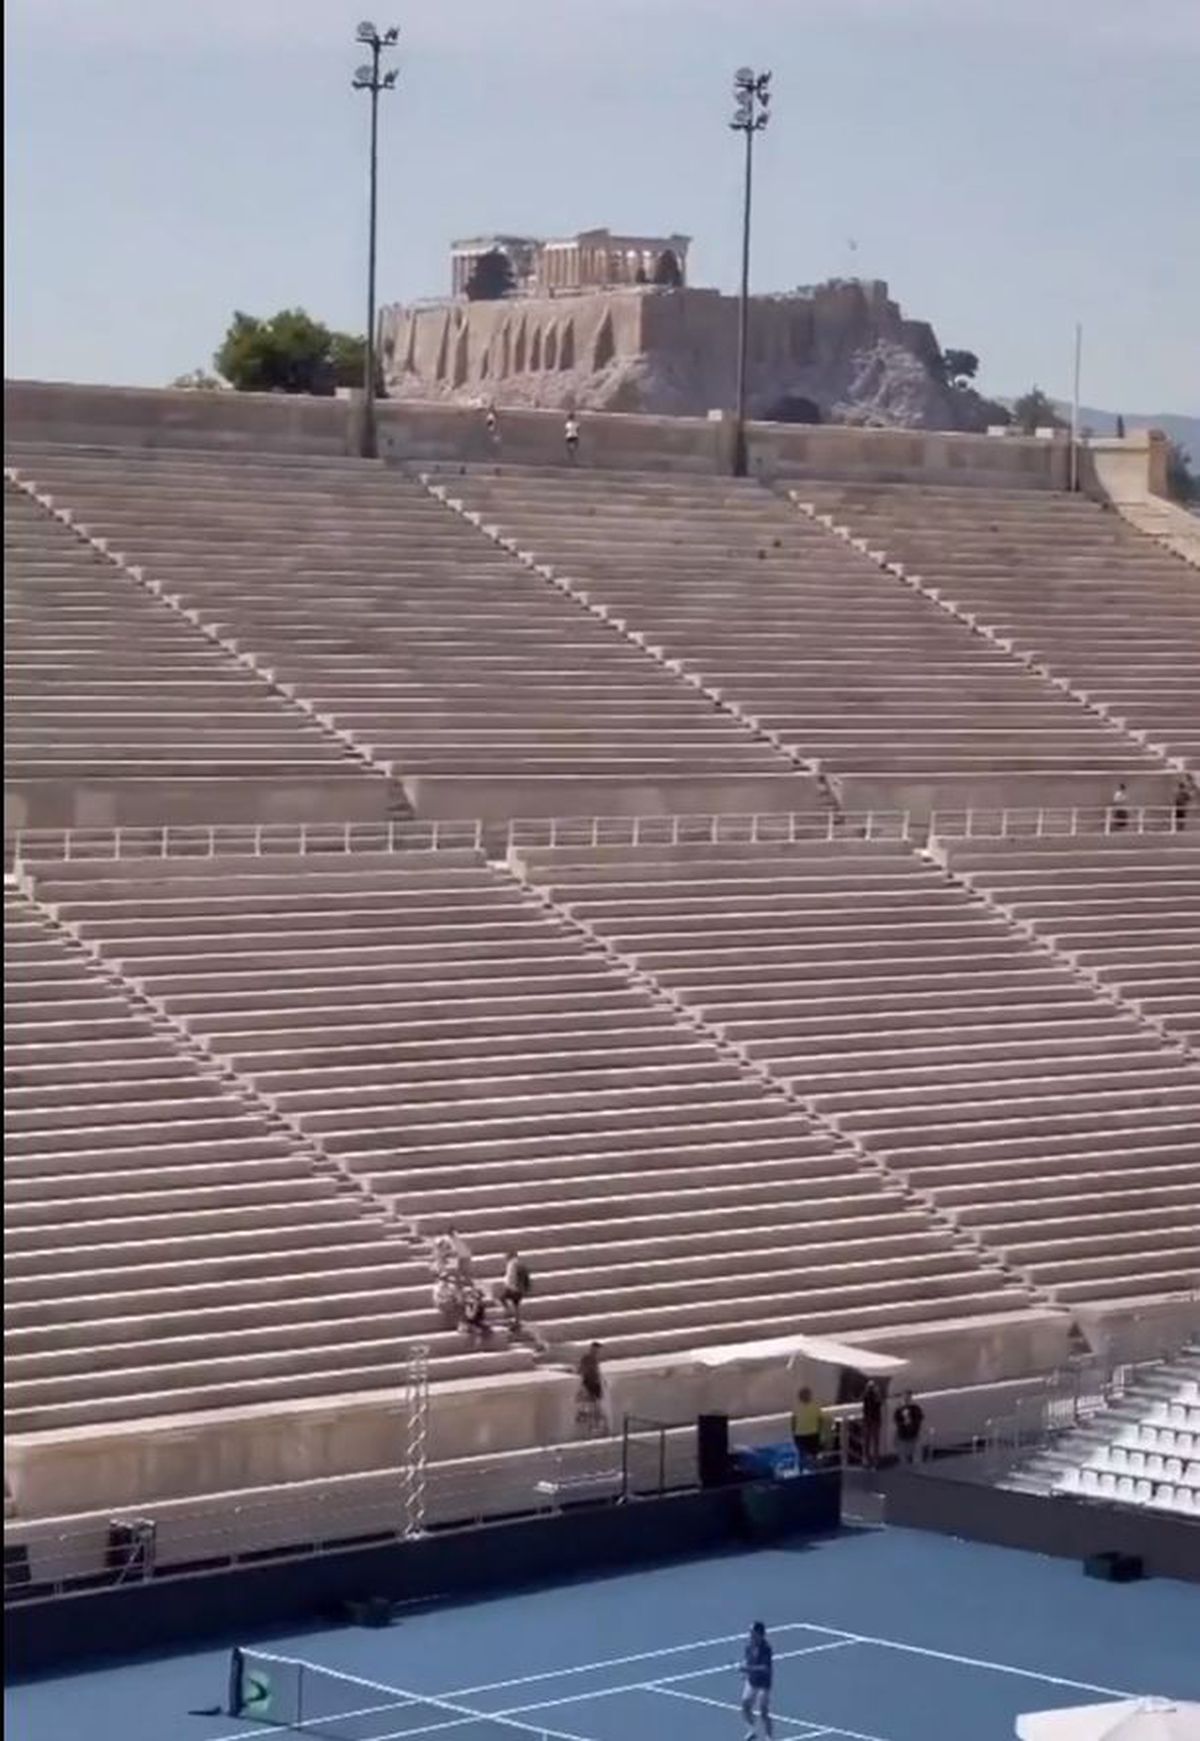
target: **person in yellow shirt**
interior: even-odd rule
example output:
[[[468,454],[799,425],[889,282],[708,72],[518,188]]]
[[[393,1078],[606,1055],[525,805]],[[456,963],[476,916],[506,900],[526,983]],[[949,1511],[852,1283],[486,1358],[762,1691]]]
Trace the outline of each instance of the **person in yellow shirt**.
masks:
[[[805,1387],[798,1390],[796,1403],[792,1412],[792,1436],[798,1455],[814,1460],[819,1456],[822,1446],[823,1413],[820,1405],[815,1401],[809,1388]]]

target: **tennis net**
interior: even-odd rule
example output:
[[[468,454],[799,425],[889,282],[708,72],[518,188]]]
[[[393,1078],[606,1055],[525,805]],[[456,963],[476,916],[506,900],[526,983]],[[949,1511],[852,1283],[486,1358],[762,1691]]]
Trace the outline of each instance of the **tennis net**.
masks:
[[[500,1716],[474,1710],[455,1701],[411,1693],[303,1660],[237,1647],[231,1653],[228,1702],[230,1716],[258,1723],[270,1731],[308,1735],[323,1741],[411,1741],[414,1737],[439,1736],[445,1741],[553,1741],[563,1732],[545,1729],[532,1717]]]

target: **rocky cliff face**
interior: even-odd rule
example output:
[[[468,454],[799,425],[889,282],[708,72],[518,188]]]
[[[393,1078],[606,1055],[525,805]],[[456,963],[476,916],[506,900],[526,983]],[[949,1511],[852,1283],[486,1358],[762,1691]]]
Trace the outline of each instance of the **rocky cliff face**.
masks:
[[[504,404],[701,416],[734,401],[737,341],[737,300],[706,290],[659,290],[647,287],[556,298],[385,309],[381,335],[389,394],[399,398],[479,400]],[[752,416],[776,420],[833,422],[920,429],[979,430],[1004,418],[1003,412],[971,391],[949,387],[942,373],[940,347],[929,324],[906,319],[881,283],[847,282],[752,300],[747,395]]]

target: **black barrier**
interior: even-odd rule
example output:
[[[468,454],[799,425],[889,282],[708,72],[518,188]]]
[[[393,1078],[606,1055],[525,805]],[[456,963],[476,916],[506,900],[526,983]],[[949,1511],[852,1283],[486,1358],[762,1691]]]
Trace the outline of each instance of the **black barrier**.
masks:
[[[967,1539],[1084,1561],[1096,1554],[1134,1555],[1142,1561],[1146,1574],[1200,1582],[1200,1523],[1141,1507],[1113,1504],[1056,1493],[1043,1495],[1005,1489],[955,1475],[951,1464],[944,1473],[893,1471],[881,1477],[888,1523],[958,1536]]]
[[[748,1537],[746,1498],[761,1488],[751,1485],[681,1493],[629,1503],[580,1506],[558,1514],[432,1534],[415,1540],[187,1576],[158,1575],[141,1582],[44,1601],[12,1603],[5,1611],[6,1670],[10,1678],[54,1671],[88,1658],[156,1650],[181,1641],[228,1640],[276,1625],[344,1615],[347,1603],[385,1600],[410,1606],[492,1592],[710,1552]],[[769,1486],[772,1494],[769,1532],[750,1539],[830,1532],[840,1523],[840,1475],[832,1470]]]

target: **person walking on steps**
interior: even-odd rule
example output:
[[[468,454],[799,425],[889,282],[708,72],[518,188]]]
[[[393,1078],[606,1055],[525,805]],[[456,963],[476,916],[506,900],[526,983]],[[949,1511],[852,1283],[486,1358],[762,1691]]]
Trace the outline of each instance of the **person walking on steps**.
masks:
[[[774,1733],[770,1709],[773,1678],[773,1652],[763,1621],[756,1621],[753,1625],[744,1651],[742,1667],[743,1683],[742,1713],[747,1725],[746,1741],[757,1741],[756,1719],[761,1722],[763,1735],[770,1741]]]
[[[1187,778],[1181,778],[1175,790],[1172,807],[1173,827],[1175,832],[1183,832],[1186,826],[1187,816],[1193,794]]]
[[[578,421],[574,413],[569,413],[566,419],[564,427],[564,439],[568,462],[573,465],[577,463],[580,437],[580,429]]]
[[[576,1421],[590,1436],[597,1436],[603,1433],[605,1426],[603,1402],[604,1398],[604,1386],[600,1363],[601,1345],[594,1340],[580,1358],[577,1370],[579,1385],[576,1402]]]
[[[523,1302],[532,1289],[532,1279],[528,1268],[516,1250],[507,1252],[504,1275],[499,1294],[500,1303],[505,1313],[511,1332],[518,1335],[521,1331],[521,1313]]]

